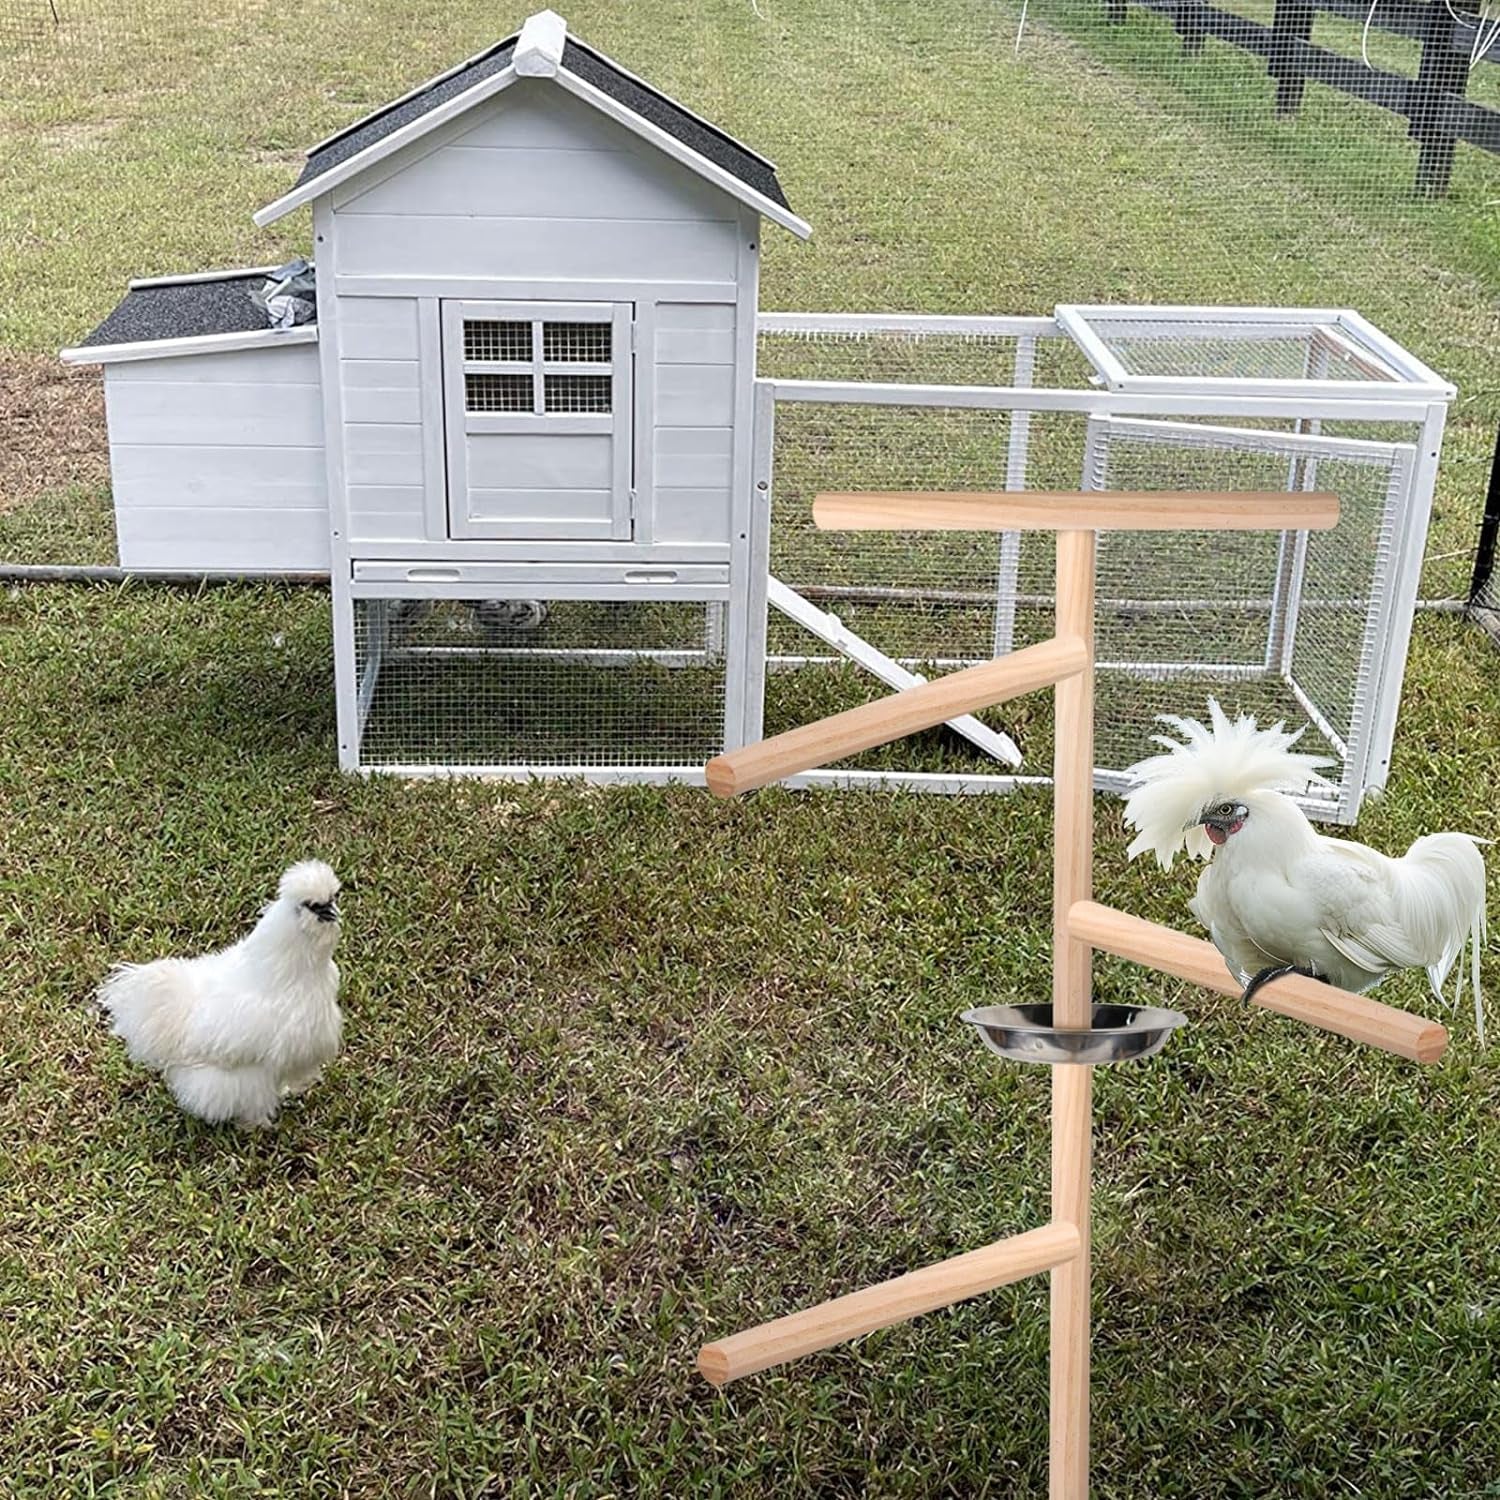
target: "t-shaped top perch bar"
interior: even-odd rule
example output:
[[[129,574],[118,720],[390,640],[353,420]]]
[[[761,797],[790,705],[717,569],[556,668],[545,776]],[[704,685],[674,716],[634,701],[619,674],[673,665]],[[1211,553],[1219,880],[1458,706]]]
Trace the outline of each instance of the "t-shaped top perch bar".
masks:
[[[1057,531],[1056,633],[1052,639],[982,665],[962,670],[715,758],[707,767],[708,786],[719,797],[745,792],[1045,686],[1055,685],[1053,1022],[1056,1030],[1087,1030],[1092,1019],[1092,953],[1096,947],[1230,994],[1240,990],[1212,945],[1093,902],[1093,638],[1095,547],[1097,530],[1324,530],[1337,524],[1338,497],[1323,492],[821,494],[814,503],[814,520],[825,529]],[[1087,1495],[1090,1274],[1091,1066],[1053,1063],[1051,1223],[705,1346],[698,1367],[717,1385],[1044,1270],[1051,1272],[1050,1491],[1052,1500],[1083,1500]],[[1422,1063],[1441,1057],[1447,1038],[1443,1026],[1298,974],[1262,984],[1253,1003]]]

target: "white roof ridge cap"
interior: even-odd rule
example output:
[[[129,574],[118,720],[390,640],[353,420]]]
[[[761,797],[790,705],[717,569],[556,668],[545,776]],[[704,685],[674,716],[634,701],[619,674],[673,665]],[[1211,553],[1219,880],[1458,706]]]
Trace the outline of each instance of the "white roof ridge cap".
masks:
[[[560,67],[567,38],[566,21],[551,9],[532,14],[524,23],[515,47],[512,63],[517,75],[531,77],[554,77]]]

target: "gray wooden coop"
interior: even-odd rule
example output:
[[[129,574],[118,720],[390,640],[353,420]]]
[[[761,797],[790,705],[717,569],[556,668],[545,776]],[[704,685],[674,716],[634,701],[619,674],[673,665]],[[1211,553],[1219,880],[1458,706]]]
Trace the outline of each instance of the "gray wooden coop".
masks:
[[[705,760],[774,730],[1015,648],[1050,633],[1050,562],[1034,537],[824,537],[810,523],[816,489],[1336,489],[1345,519],[1325,537],[1105,536],[1101,542],[1096,785],[1119,788],[1124,767],[1149,752],[1157,712],[1201,714],[1211,692],[1230,710],[1300,723],[1335,765],[1336,792],[1308,811],[1349,822],[1388,772],[1415,596],[1451,386],[1352,309],[1063,307],[1040,317],[758,313],[759,239],[765,220],[806,237],[770,162],[584,44],[545,11],[512,36],[312,147],[296,185],[255,217],[261,225],[310,205],[316,297],[278,327],[264,304],[270,267],[141,281],[67,359],[104,367],[120,562],[136,572],[331,573],[340,764],[390,772],[700,782]],[[971,793],[1036,780],[1049,762],[1048,727],[987,715],[798,781]]]
[[[748,639],[743,611],[726,608],[750,565],[748,505],[759,241],[763,219],[805,236],[769,162],[569,35],[561,18],[544,11],[511,37],[316,145],[292,190],[255,215],[261,225],[311,204],[317,281],[316,322],[276,331],[250,297],[265,269],[133,283],[126,300],[68,357],[104,365],[120,560],[133,569],[332,570],[341,762],[481,766],[692,764],[741,738]]]

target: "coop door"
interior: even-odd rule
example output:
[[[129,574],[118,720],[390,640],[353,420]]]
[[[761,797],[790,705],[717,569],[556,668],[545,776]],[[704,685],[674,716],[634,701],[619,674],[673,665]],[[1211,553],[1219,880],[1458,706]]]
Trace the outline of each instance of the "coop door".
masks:
[[[1246,532],[1102,533],[1099,542],[1096,648],[1100,672],[1119,674],[1128,703],[1118,715],[1134,737],[1119,755],[1150,754],[1151,713],[1174,712],[1200,716],[1210,692],[1263,719],[1309,724],[1323,743],[1303,747],[1330,750],[1360,777],[1392,620],[1400,536],[1410,495],[1416,450],[1404,444],[1166,421],[1096,419],[1091,423],[1085,486],[1092,489],[1330,491],[1340,498],[1340,522],[1329,532]]]
[[[442,319],[449,525],[451,537],[476,539],[631,539],[633,460],[631,303],[444,301]]]

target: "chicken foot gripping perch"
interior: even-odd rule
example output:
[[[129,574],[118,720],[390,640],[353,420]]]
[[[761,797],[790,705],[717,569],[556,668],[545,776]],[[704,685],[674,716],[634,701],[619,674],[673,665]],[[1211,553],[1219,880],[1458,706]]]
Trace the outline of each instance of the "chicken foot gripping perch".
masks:
[[[1151,850],[1167,870],[1178,851],[1208,861],[1188,909],[1203,923],[1230,970],[1246,985],[1246,999],[1278,973],[1301,972],[1354,992],[1367,991],[1396,969],[1423,968],[1438,998],[1450,972],[1458,968],[1455,1004],[1462,995],[1466,946],[1480,1047],[1486,1041],[1478,972],[1486,925],[1484,863],[1475,838],[1456,832],[1419,837],[1404,856],[1392,859],[1363,844],[1319,835],[1287,793],[1327,784],[1317,771],[1327,761],[1291,750],[1300,734],[1288,734],[1280,723],[1262,731],[1246,716],[1232,722],[1211,699],[1209,728],[1193,719],[1162,716],[1184,738],[1153,737],[1168,752],[1133,765],[1124,816],[1137,835],[1129,847],[1130,858]]]
[[[1259,989],[1271,980],[1293,974],[1298,974],[1311,979],[1318,979],[1322,977],[1308,967],[1289,963],[1277,965],[1271,965],[1264,967],[1250,977],[1243,990],[1242,998],[1246,1003],[1251,1002]]]
[[[96,995],[132,1061],[161,1074],[183,1111],[212,1124],[230,1120],[247,1129],[271,1124],[284,1098],[307,1090],[338,1051],[343,1020],[337,1002],[339,974],[331,956],[340,932],[339,881],[330,867],[316,860],[292,865],[281,878],[277,899],[265,907],[253,932],[229,948],[193,959],[170,958],[115,968]]]

